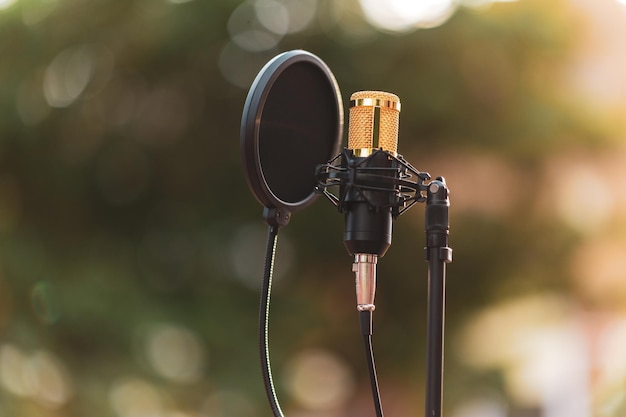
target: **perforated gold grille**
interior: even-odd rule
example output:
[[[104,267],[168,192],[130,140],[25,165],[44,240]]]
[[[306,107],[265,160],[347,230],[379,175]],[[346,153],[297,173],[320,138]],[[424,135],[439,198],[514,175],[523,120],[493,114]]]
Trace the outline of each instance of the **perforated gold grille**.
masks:
[[[353,94],[350,98],[350,113],[348,139],[348,149],[364,149],[381,148],[397,154],[397,147],[399,124],[400,100],[395,94],[378,91],[361,91]],[[376,124],[375,115],[377,107],[380,112],[380,119]],[[374,142],[378,135],[378,145]]]

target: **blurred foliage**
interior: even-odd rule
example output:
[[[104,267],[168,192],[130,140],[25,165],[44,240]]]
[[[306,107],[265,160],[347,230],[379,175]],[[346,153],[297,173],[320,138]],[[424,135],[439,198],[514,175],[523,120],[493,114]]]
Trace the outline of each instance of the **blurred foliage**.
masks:
[[[448,332],[453,335],[479,307],[510,296],[546,290],[569,292],[567,254],[585,237],[542,206],[545,161],[564,145],[587,149],[608,146],[609,126],[572,100],[562,76],[579,32],[578,18],[564,2],[527,1],[494,5],[481,13],[462,7],[443,26],[401,34],[383,33],[364,22],[357,2],[318,1],[317,18],[305,30],[284,36],[275,47],[257,52],[241,50],[230,41],[229,20],[240,2],[222,0],[178,2],[159,0],[20,0],[0,12],[0,362],[0,416],[268,416],[257,363],[256,330],[260,268],[257,259],[264,245],[261,209],[248,192],[239,161],[239,121],[248,86],[265,61],[282,51],[301,47],[321,57],[334,72],[346,100],[353,90],[378,89],[397,93],[402,101],[400,150],[418,169],[445,176],[452,191],[452,245],[456,257],[448,272]],[[358,401],[369,407],[364,366],[355,315],[351,260],[341,244],[342,220],[328,204],[320,203],[296,216],[279,238],[278,262],[286,265],[276,284],[270,330],[273,358],[278,375],[297,352],[318,347],[335,353],[356,376]],[[426,264],[423,260],[423,207],[417,207],[396,222],[394,244],[380,264],[375,343],[383,394],[396,399],[412,413],[420,413],[425,351]],[[173,334],[201,347],[198,376],[178,379],[155,365],[149,346],[151,336]],[[475,375],[457,362],[453,337],[448,345],[447,406],[463,397],[462,386],[486,383],[501,387],[498,375]],[[296,406],[278,379],[287,410]],[[158,325],[170,325],[180,333],[156,332]],[[60,387],[68,391],[49,398],[44,394]],[[140,400],[134,413],[129,395]]]

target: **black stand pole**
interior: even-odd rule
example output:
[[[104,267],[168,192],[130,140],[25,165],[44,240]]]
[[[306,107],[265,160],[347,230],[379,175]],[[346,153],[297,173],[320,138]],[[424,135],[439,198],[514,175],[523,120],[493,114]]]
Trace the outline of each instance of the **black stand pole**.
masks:
[[[449,222],[449,192],[443,177],[438,177],[428,185],[425,217],[426,243],[425,253],[426,259],[429,263],[428,276],[427,362],[426,399],[425,417],[441,417],[443,390],[443,354],[445,310],[445,285],[446,263],[452,262],[452,250],[448,246]]]

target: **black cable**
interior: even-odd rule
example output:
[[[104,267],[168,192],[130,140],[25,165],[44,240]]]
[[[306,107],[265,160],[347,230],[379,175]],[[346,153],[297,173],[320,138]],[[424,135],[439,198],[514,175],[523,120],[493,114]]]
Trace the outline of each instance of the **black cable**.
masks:
[[[273,382],[269,355],[268,338],[268,330],[270,299],[272,279],[278,231],[279,227],[270,225],[268,231],[268,237],[263,278],[262,284],[259,317],[259,341],[261,365],[264,385],[267,397],[274,417],[284,417],[278,401]]]
[[[278,401],[272,377],[269,350],[268,332],[271,289],[278,232],[279,227],[270,225],[268,231],[268,238],[267,243],[259,313],[259,343],[262,375],[266,394],[274,417],[284,417]],[[363,337],[374,404],[377,417],[383,417],[372,345],[372,311],[360,311],[359,316],[361,333]]]
[[[382,408],[374,359],[372,343],[372,312],[368,310],[369,311],[360,311],[359,314],[360,327],[363,338],[367,361],[371,387],[375,410],[377,417],[383,417],[383,413]]]

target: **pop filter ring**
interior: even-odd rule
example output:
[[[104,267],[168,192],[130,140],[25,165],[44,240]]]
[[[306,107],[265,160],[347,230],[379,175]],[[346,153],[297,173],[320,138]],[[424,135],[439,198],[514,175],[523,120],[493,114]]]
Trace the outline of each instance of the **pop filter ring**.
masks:
[[[263,112],[272,89],[283,73],[297,64],[308,64],[322,75],[326,82],[326,86],[316,86],[316,88],[326,87],[332,96],[333,108],[329,109],[329,113],[338,122],[331,138],[321,138],[324,140],[333,141],[330,152],[321,163],[329,160],[339,151],[343,129],[343,111],[340,91],[332,72],[320,58],[306,51],[300,50],[293,50],[278,55],[268,62],[261,70],[255,79],[249,91],[244,107],[241,126],[241,147],[244,170],[248,184],[255,198],[268,209],[275,209],[292,213],[309,205],[320,195],[315,192],[315,186],[311,187],[310,193],[296,201],[289,201],[276,193],[268,182],[262,166],[259,146],[261,139],[260,135]],[[315,166],[311,166],[311,178],[315,181]],[[297,91],[293,91],[294,101],[298,98]]]

